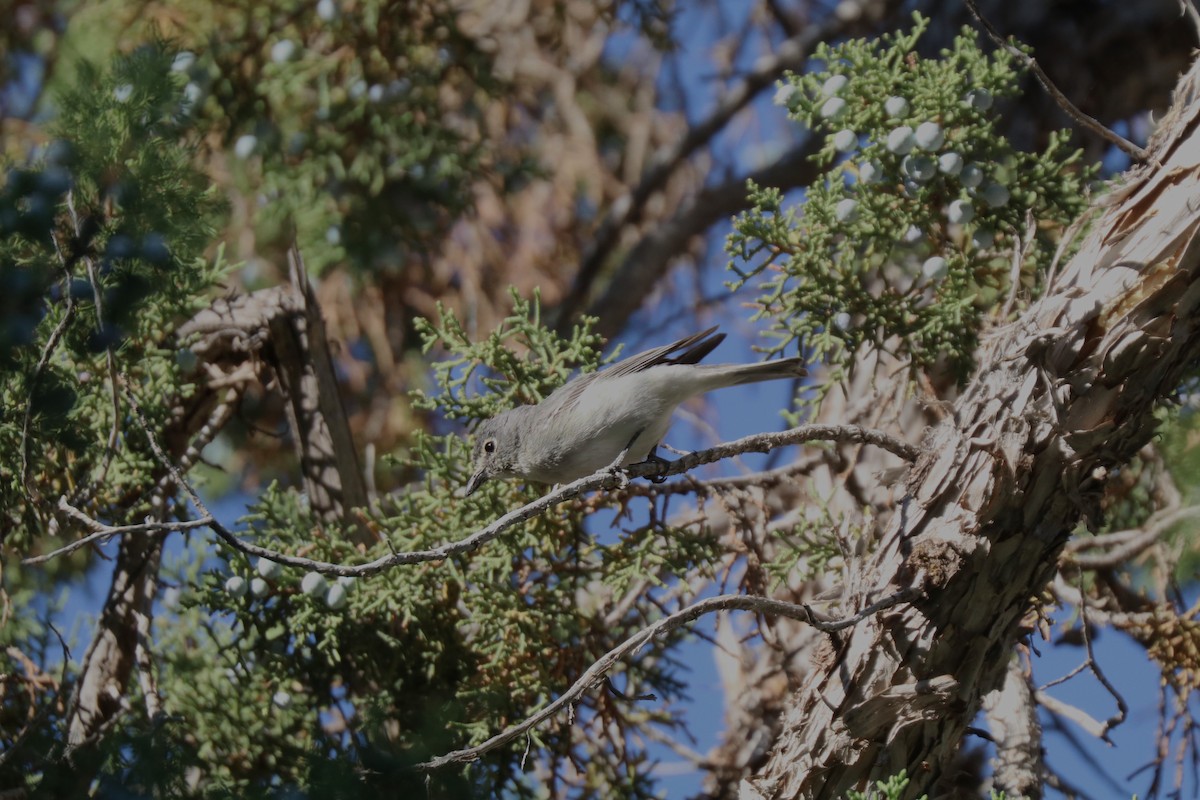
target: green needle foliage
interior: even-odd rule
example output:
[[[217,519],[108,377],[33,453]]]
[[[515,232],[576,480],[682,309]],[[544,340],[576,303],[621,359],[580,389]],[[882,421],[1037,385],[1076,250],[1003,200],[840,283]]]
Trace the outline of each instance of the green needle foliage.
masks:
[[[825,140],[816,158],[826,169],[798,206],[789,205],[778,190],[750,184],[753,207],[738,217],[727,245],[738,287],[754,280],[760,288],[758,317],[771,320],[779,351],[793,344],[834,366],[835,380],[862,344],[887,345],[920,366],[947,359],[961,371],[967,369],[984,316],[997,310],[1012,290],[1025,297],[1037,291],[1051,261],[1060,230],[1084,210],[1093,169],[1079,165],[1079,153],[1068,148],[1066,131],[1055,135],[1040,154],[1016,151],[997,131],[994,103],[1017,93],[1020,74],[1006,52],[983,53],[969,29],[937,58],[923,58],[914,50],[929,21],[917,15],[911,32],[817,49],[821,69],[786,77],[775,97],[792,118]],[[1013,251],[1022,238],[1018,286],[1011,286]],[[1034,236],[1027,235],[1027,219],[1038,220]]]
[[[207,304],[206,295],[227,270],[219,255],[212,262],[202,256],[222,207],[204,178],[192,168],[183,106],[183,79],[169,70],[174,55],[161,45],[149,45],[118,60],[109,72],[83,64],[79,88],[62,93],[55,137],[32,165],[9,168],[0,193],[0,296],[6,312],[0,315],[0,450],[13,456],[0,461],[0,524],[10,545],[28,545],[28,532],[48,527],[43,493],[70,494],[102,519],[120,505],[136,520],[148,510],[127,502],[131,493],[145,493],[152,459],[145,441],[134,435],[126,403],[113,400],[122,382],[139,398],[150,424],[162,430],[174,399],[188,396],[187,362],[171,343],[173,327]]]
[[[4,691],[0,708],[3,751],[0,784],[37,788],[45,770],[62,777],[64,701],[72,685],[58,674],[73,642],[48,623],[67,596],[83,589],[71,583],[88,561],[86,551],[52,562],[43,569],[20,570],[18,557],[64,544],[53,537],[35,541],[35,535],[54,530],[55,498],[64,496],[93,517],[116,524],[139,522],[151,511],[151,494],[160,470],[124,395],[135,395],[151,429],[164,430],[176,403],[191,396],[190,363],[171,341],[175,326],[202,307],[226,269],[220,256],[204,258],[223,207],[203,177],[191,167],[192,146],[184,108],[184,80],[169,69],[175,54],[155,43],[119,58],[108,71],[82,64],[78,88],[61,92],[51,141],[27,164],[8,166],[0,191],[0,453],[0,527],[3,567],[1,644],[6,654],[5,674],[57,684],[60,694]],[[157,745],[135,726],[114,737],[114,754],[124,745],[136,746],[140,757],[172,765],[174,757],[149,755]],[[45,675],[32,674],[31,663],[44,665]],[[124,770],[117,755],[113,774]],[[18,651],[34,661],[13,659]]]
[[[261,254],[283,250],[296,237],[313,272],[344,261],[367,273],[391,270],[432,250],[458,215],[469,206],[471,185],[483,175],[499,185],[520,178],[526,168],[504,143],[484,143],[484,115],[491,99],[507,90],[491,73],[491,57],[458,30],[458,15],[446,4],[424,0],[323,0],[272,0],[255,4],[214,0],[168,0],[156,7],[157,17],[130,0],[106,0],[92,5],[68,33],[72,45],[89,52],[111,44],[117,27],[149,29],[165,21],[180,52],[172,67],[186,82],[187,111],[209,135],[204,144],[241,191],[258,201],[241,222],[251,228]]]

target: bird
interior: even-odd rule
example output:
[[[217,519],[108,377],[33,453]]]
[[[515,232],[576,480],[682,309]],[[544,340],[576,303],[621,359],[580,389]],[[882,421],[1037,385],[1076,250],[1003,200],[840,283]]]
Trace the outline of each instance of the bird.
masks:
[[[641,352],[604,369],[575,377],[537,404],[517,406],[482,422],[476,432],[472,453],[472,472],[463,492],[468,497],[489,479],[519,479],[544,484],[562,484],[590,475],[606,467],[617,468],[648,460],[664,462],[654,452],[668,429],[675,409],[687,399],[724,387],[769,380],[801,378],[807,374],[802,359],[796,357],[741,364],[700,364],[726,337],[716,326],[666,345]]]

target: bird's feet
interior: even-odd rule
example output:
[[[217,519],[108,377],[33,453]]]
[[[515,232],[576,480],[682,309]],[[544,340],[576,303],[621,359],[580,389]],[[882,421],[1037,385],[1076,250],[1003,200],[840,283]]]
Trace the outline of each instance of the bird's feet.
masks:
[[[656,446],[651,449],[647,457],[638,465],[652,464],[660,470],[664,471],[669,467],[672,462],[658,455]],[[652,483],[661,484],[667,480],[668,476],[664,474],[651,474],[646,476]]]

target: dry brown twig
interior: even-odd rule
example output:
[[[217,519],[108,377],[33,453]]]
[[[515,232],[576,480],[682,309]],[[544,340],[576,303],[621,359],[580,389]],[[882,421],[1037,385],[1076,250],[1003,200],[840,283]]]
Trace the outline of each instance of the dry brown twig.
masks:
[[[584,308],[593,285],[620,240],[620,232],[628,225],[637,221],[650,198],[660,190],[679,166],[706,144],[761,91],[789,69],[801,70],[817,43],[830,40],[849,29],[848,21],[836,15],[829,15],[823,23],[806,26],[774,48],[772,54],[759,60],[740,82],[718,101],[715,108],[703,119],[691,126],[679,140],[655,154],[636,186],[613,204],[593,235],[591,245],[584,253],[572,286],[560,304],[558,327],[565,328],[572,324],[579,311]]]
[[[1173,526],[1186,518],[1200,515],[1200,505],[1163,510],[1154,514],[1140,527],[1071,541],[1065,548],[1063,559],[1067,564],[1090,570],[1111,568],[1126,562],[1153,546]],[[1092,555],[1083,555],[1082,550],[1102,550],[1103,552]]]

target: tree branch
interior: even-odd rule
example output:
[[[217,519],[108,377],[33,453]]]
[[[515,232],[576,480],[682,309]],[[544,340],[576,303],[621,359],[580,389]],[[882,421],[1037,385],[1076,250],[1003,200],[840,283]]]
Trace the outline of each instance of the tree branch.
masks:
[[[1145,162],[1149,157],[1149,152],[1124,138],[1078,108],[1057,87],[1034,58],[1005,39],[999,33],[983,16],[974,0],[966,0],[966,6],[987,34],[999,48],[1004,50],[1030,70],[1040,85],[1063,110],[1070,117],[1079,125],[1119,148],[1137,162]]]
[[[1153,545],[1173,526],[1182,520],[1192,516],[1200,515],[1200,506],[1189,506],[1156,513],[1149,518],[1141,528],[1131,529],[1073,541],[1066,548],[1063,561],[1083,569],[1094,570],[1114,567],[1127,561]],[[1085,549],[1106,549],[1101,554],[1083,555],[1078,552]]]
[[[706,614],[722,610],[745,610],[767,615],[787,617],[807,623],[826,633],[833,633],[850,627],[884,610],[920,597],[920,592],[912,588],[905,588],[878,601],[849,617],[833,620],[821,620],[808,605],[788,603],[760,596],[723,595],[699,601],[663,618],[633,635],[598,659],[566,692],[521,723],[512,726],[477,746],[451,752],[431,760],[414,765],[414,770],[431,771],[451,764],[475,761],[483,754],[512,742],[568,706],[590,689],[599,684],[607,673],[626,655],[635,653],[646,644],[696,620]]]
[[[112,526],[101,523],[70,503],[65,496],[59,499],[57,507],[67,515],[91,529],[93,533],[55,550],[41,555],[24,558],[21,563],[27,566],[39,565],[73,552],[99,540],[106,540],[117,535],[185,530],[206,527],[215,521],[211,516],[206,516],[193,520],[174,522],[150,522],[128,525]]]
[[[755,95],[788,70],[801,71],[816,44],[846,35],[853,25],[868,14],[861,14],[851,21],[837,14],[828,14],[821,24],[808,24],[797,34],[779,44],[771,55],[761,58],[744,79],[719,101],[707,117],[691,127],[678,142],[658,153],[648,171],[631,191],[613,203],[592,238],[591,244],[584,254],[573,284],[559,306],[556,327],[566,329],[573,323],[577,313],[586,306],[592,286],[619,240],[619,234],[625,226],[638,220],[647,201],[662,188],[680,164],[715,137],[735,115],[749,104]],[[875,4],[887,6],[892,0],[875,0]]]
[[[775,448],[815,441],[827,441],[876,445],[910,462],[921,452],[917,448],[884,432],[859,426],[805,425],[784,431],[754,435],[681,457],[665,466],[654,463],[634,464],[618,473],[607,469],[560,487],[533,501],[502,516],[487,526],[462,539],[422,551],[395,552],[367,563],[353,566],[332,563],[282,553],[244,541],[216,520],[186,479],[168,459],[144,420],[136,400],[127,392],[135,419],[149,440],[152,451],[187,494],[210,528],[231,547],[247,555],[264,558],[288,566],[337,576],[364,577],[401,565],[445,560],[452,556],[473,550],[497,538],[511,527],[541,514],[564,501],[596,489],[615,489],[627,484],[630,478],[681,474],[698,466],[746,452],[767,452]],[[96,536],[155,530],[175,530],[181,527],[178,523],[115,527],[84,517]],[[22,563],[40,563],[52,556],[39,556],[37,561],[26,560]]]
[[[588,315],[600,318],[594,330],[607,339],[612,339],[652,292],[654,286],[681,255],[687,253],[689,241],[709,230],[712,225],[747,208],[747,181],[784,190],[810,184],[819,172],[811,157],[819,148],[820,140],[811,136],[806,142],[790,150],[777,160],[751,173],[702,189],[684,201],[668,218],[661,220],[643,235],[615,267],[604,291],[587,309]]]

